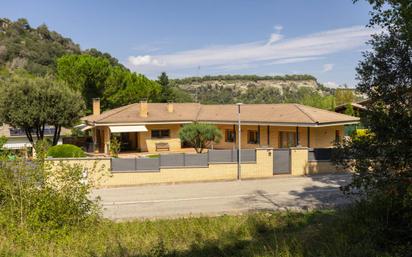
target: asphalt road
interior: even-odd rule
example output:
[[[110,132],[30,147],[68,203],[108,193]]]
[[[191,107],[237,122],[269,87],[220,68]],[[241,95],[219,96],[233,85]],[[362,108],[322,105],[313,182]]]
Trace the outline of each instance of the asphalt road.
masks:
[[[340,192],[339,187],[350,180],[350,175],[344,174],[342,175],[322,175],[303,177],[279,176],[268,179],[236,181],[195,183],[164,185],[154,185],[118,188],[98,189],[93,192],[92,197],[100,196],[104,211],[104,216],[111,219],[159,218],[189,216],[214,215],[229,213],[238,213],[257,210],[301,210],[333,206],[348,203],[348,199]]]

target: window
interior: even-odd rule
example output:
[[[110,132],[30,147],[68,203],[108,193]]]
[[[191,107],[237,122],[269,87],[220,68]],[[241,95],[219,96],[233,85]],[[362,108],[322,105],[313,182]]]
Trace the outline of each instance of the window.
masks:
[[[227,129],[226,131],[225,129],[225,142],[235,142],[236,138],[236,135],[234,130]]]
[[[287,148],[296,146],[296,132],[280,131],[279,134],[279,148]]]
[[[258,142],[258,132],[254,130],[249,130],[248,133],[248,144],[257,144]]]
[[[164,129],[160,130],[151,130],[151,137],[154,138],[166,138],[170,137],[170,130],[168,129]]]
[[[9,128],[10,136],[26,136],[26,134],[24,130],[20,128]],[[44,135],[53,135],[55,131],[55,129],[54,127],[46,126],[44,129]],[[32,129],[31,132],[34,133],[35,133],[34,129]]]
[[[335,141],[336,143],[340,142],[340,132],[341,131],[337,130],[335,132]]]

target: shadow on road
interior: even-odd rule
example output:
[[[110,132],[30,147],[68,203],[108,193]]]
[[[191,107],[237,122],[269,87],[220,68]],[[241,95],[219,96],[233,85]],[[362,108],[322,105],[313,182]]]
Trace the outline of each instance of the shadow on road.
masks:
[[[263,190],[256,190],[252,196],[242,198],[242,202],[239,202],[239,206],[247,206],[252,209],[257,210],[266,210],[270,211],[277,210],[306,210],[320,208],[330,208],[350,203],[350,199],[341,192],[340,187],[350,182],[350,174],[343,174],[341,175],[317,175],[309,176],[313,185],[305,187],[301,190],[298,191],[294,190],[288,192],[287,195],[275,194],[270,194]]]

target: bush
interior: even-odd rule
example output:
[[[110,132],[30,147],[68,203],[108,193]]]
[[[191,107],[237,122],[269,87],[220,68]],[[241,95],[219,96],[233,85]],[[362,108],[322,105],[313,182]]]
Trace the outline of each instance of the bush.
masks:
[[[88,197],[96,182],[94,172],[99,172],[93,168],[86,170],[80,165],[70,165],[63,162],[53,165],[45,161],[45,151],[41,151],[43,145],[36,144],[37,158],[31,162],[19,157],[14,160],[8,160],[6,155],[0,155],[0,226],[5,232],[14,235],[28,232],[40,233],[51,236],[64,233],[76,228],[84,228],[99,220],[100,211],[98,203]]]
[[[74,145],[68,144],[61,144],[63,145],[58,145],[50,147],[46,155],[56,158],[75,157],[84,157],[86,156],[83,150],[80,148]]]
[[[202,153],[203,150],[211,145],[211,143],[219,143],[220,139],[222,138],[222,134],[219,129],[215,126],[211,124],[201,123],[192,123],[182,127],[179,132],[179,136],[182,142],[185,142],[192,146],[196,151],[198,153]]]

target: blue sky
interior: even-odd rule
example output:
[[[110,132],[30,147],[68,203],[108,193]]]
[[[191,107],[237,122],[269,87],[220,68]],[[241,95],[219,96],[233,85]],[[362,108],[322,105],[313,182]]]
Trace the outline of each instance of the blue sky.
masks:
[[[253,74],[264,75],[299,74],[303,73],[315,75],[320,82],[330,85],[342,84],[355,85],[355,68],[362,57],[361,51],[367,49],[365,43],[369,38],[372,31],[366,28],[370,8],[364,0],[354,5],[351,0],[236,0],[206,0],[200,1],[192,0],[110,1],[106,0],[38,1],[24,1],[14,0],[1,3],[0,16],[14,20],[20,17],[26,17],[33,27],[45,23],[51,29],[71,38],[84,49],[93,47],[111,54],[131,69],[154,78],[162,71],[166,71],[171,77],[214,74]]]

